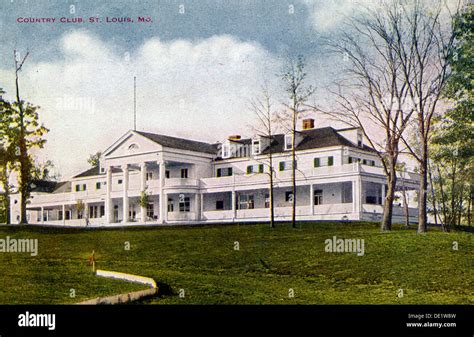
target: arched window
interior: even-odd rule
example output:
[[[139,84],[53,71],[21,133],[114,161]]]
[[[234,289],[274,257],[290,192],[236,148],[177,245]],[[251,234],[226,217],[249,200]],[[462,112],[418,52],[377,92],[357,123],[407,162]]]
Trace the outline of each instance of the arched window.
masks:
[[[129,145],[128,150],[131,151],[137,150],[139,148],[137,144],[133,143],[134,144]]]

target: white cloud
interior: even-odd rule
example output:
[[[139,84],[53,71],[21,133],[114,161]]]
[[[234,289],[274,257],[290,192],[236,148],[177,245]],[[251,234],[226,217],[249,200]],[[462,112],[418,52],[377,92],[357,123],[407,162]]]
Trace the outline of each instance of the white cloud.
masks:
[[[208,141],[216,141],[235,133],[249,134],[247,126],[254,118],[248,107],[248,101],[257,94],[264,79],[273,79],[279,67],[278,62],[262,47],[255,43],[240,41],[231,36],[216,36],[198,41],[178,40],[164,42],[155,38],[147,41],[135,51],[123,55],[112,45],[85,31],[75,31],[64,35],[60,41],[61,57],[56,61],[36,63],[27,62],[21,78],[23,98],[41,107],[41,119],[50,130],[46,148],[38,154],[41,159],[51,159],[56,163],[65,178],[88,166],[86,160],[89,154],[105,148],[121,135],[133,127],[133,76],[137,76],[137,111],[138,129]],[[0,73],[7,83],[13,83],[12,72],[0,69]],[[7,85],[5,89],[11,94],[14,88]]]

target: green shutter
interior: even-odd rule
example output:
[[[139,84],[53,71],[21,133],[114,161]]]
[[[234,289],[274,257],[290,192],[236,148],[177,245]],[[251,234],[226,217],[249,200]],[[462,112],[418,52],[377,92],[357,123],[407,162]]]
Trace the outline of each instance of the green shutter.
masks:
[[[218,167],[216,174],[217,177],[221,177],[223,175],[221,173],[221,169],[219,168]]]
[[[228,176],[232,176],[233,174],[233,168],[231,167],[229,168],[228,169]]]
[[[248,165],[247,168],[247,174],[251,174],[253,170],[253,167],[250,165]]]
[[[329,156],[328,159],[328,166],[333,166],[334,162],[334,158],[333,156]]]
[[[285,169],[285,162],[280,162],[279,165],[279,171],[284,171]]]
[[[352,163],[353,161],[352,157],[348,157],[348,163]]]
[[[320,167],[320,158],[314,158],[314,167]]]
[[[264,172],[264,168],[263,164],[259,164],[259,173],[263,173]]]

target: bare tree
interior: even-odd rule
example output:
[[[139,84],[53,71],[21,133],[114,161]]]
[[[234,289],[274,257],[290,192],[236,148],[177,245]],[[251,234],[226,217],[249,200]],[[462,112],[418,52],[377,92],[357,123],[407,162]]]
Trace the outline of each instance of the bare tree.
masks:
[[[252,109],[258,120],[257,126],[252,127],[257,136],[261,137],[259,145],[260,150],[259,153],[260,158],[256,160],[264,165],[263,173],[268,175],[269,179],[269,199],[270,221],[270,227],[275,228],[274,219],[274,175],[275,173],[273,163],[273,150],[272,145],[274,137],[274,123],[276,116],[272,106],[271,97],[266,86],[262,90],[262,95],[253,99],[250,104]],[[265,153],[261,153],[263,149]]]
[[[386,177],[388,188],[383,206],[383,216],[381,224],[381,231],[391,231],[392,223],[393,203],[396,189],[397,179],[396,168],[399,156],[403,149],[400,148],[402,136],[408,126],[414,110],[408,101],[409,97],[408,86],[401,68],[401,63],[397,55],[396,34],[396,27],[401,30],[404,23],[398,3],[381,3],[379,8],[365,8],[364,16],[347,19],[342,31],[335,41],[328,41],[330,49],[342,58],[342,77],[335,80],[335,87],[328,89],[334,96],[336,103],[334,107],[328,109],[314,108],[336,120],[360,129],[372,148],[376,149],[378,155],[381,160]]]
[[[459,12],[460,1],[454,11],[449,8],[446,2],[441,0],[428,2],[421,0],[415,0],[408,2],[401,2],[399,8],[402,19],[399,24],[393,26],[395,37],[394,41],[397,58],[400,62],[400,68],[403,73],[411,102],[415,110],[415,127],[417,138],[416,145],[411,144],[403,137],[403,141],[419,164],[420,180],[418,201],[419,205],[419,216],[418,233],[427,232],[427,203],[429,144],[431,133],[432,120],[450,73],[449,62],[455,49],[455,41],[452,23],[455,16]],[[418,146],[419,152],[413,149]]]
[[[297,132],[297,122],[302,115],[309,110],[309,109],[306,103],[316,91],[312,86],[306,86],[305,81],[307,74],[305,71],[305,62],[302,56],[298,56],[296,59],[288,58],[281,74],[280,75],[284,83],[284,87],[290,101],[281,103],[287,110],[280,116],[284,126],[286,124],[292,137],[292,147],[291,151],[292,161],[292,227],[296,229],[296,207],[297,203],[296,194],[296,150],[297,144],[296,140]]]

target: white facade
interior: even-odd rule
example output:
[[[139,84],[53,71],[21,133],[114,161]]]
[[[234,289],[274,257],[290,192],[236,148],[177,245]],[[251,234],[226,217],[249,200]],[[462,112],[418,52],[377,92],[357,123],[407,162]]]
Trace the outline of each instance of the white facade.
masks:
[[[264,153],[271,145],[267,139],[242,140],[238,139],[229,140],[218,146],[163,136],[129,131],[105,151],[99,167],[94,168],[58,185],[52,192],[33,192],[27,208],[28,223],[33,224],[64,225],[68,226],[102,225],[177,224],[269,221],[269,176],[268,155]],[[297,147],[296,198],[297,220],[363,220],[376,221],[381,219],[386,179],[377,154],[361,144],[357,144],[357,130],[343,130],[339,133],[331,128],[305,130],[299,135]],[[275,217],[277,221],[291,220],[292,208],[291,150],[285,150],[285,144],[278,144],[282,149],[273,153]],[[19,195],[11,195],[11,223],[19,223]],[[418,177],[415,173],[404,173],[403,187],[416,190]],[[404,222],[404,208],[394,206],[394,221]],[[149,201],[147,207],[140,207],[142,191],[147,193]],[[409,208],[410,221],[417,222],[417,209]],[[319,146],[325,142],[330,143],[335,139],[337,143]]]

